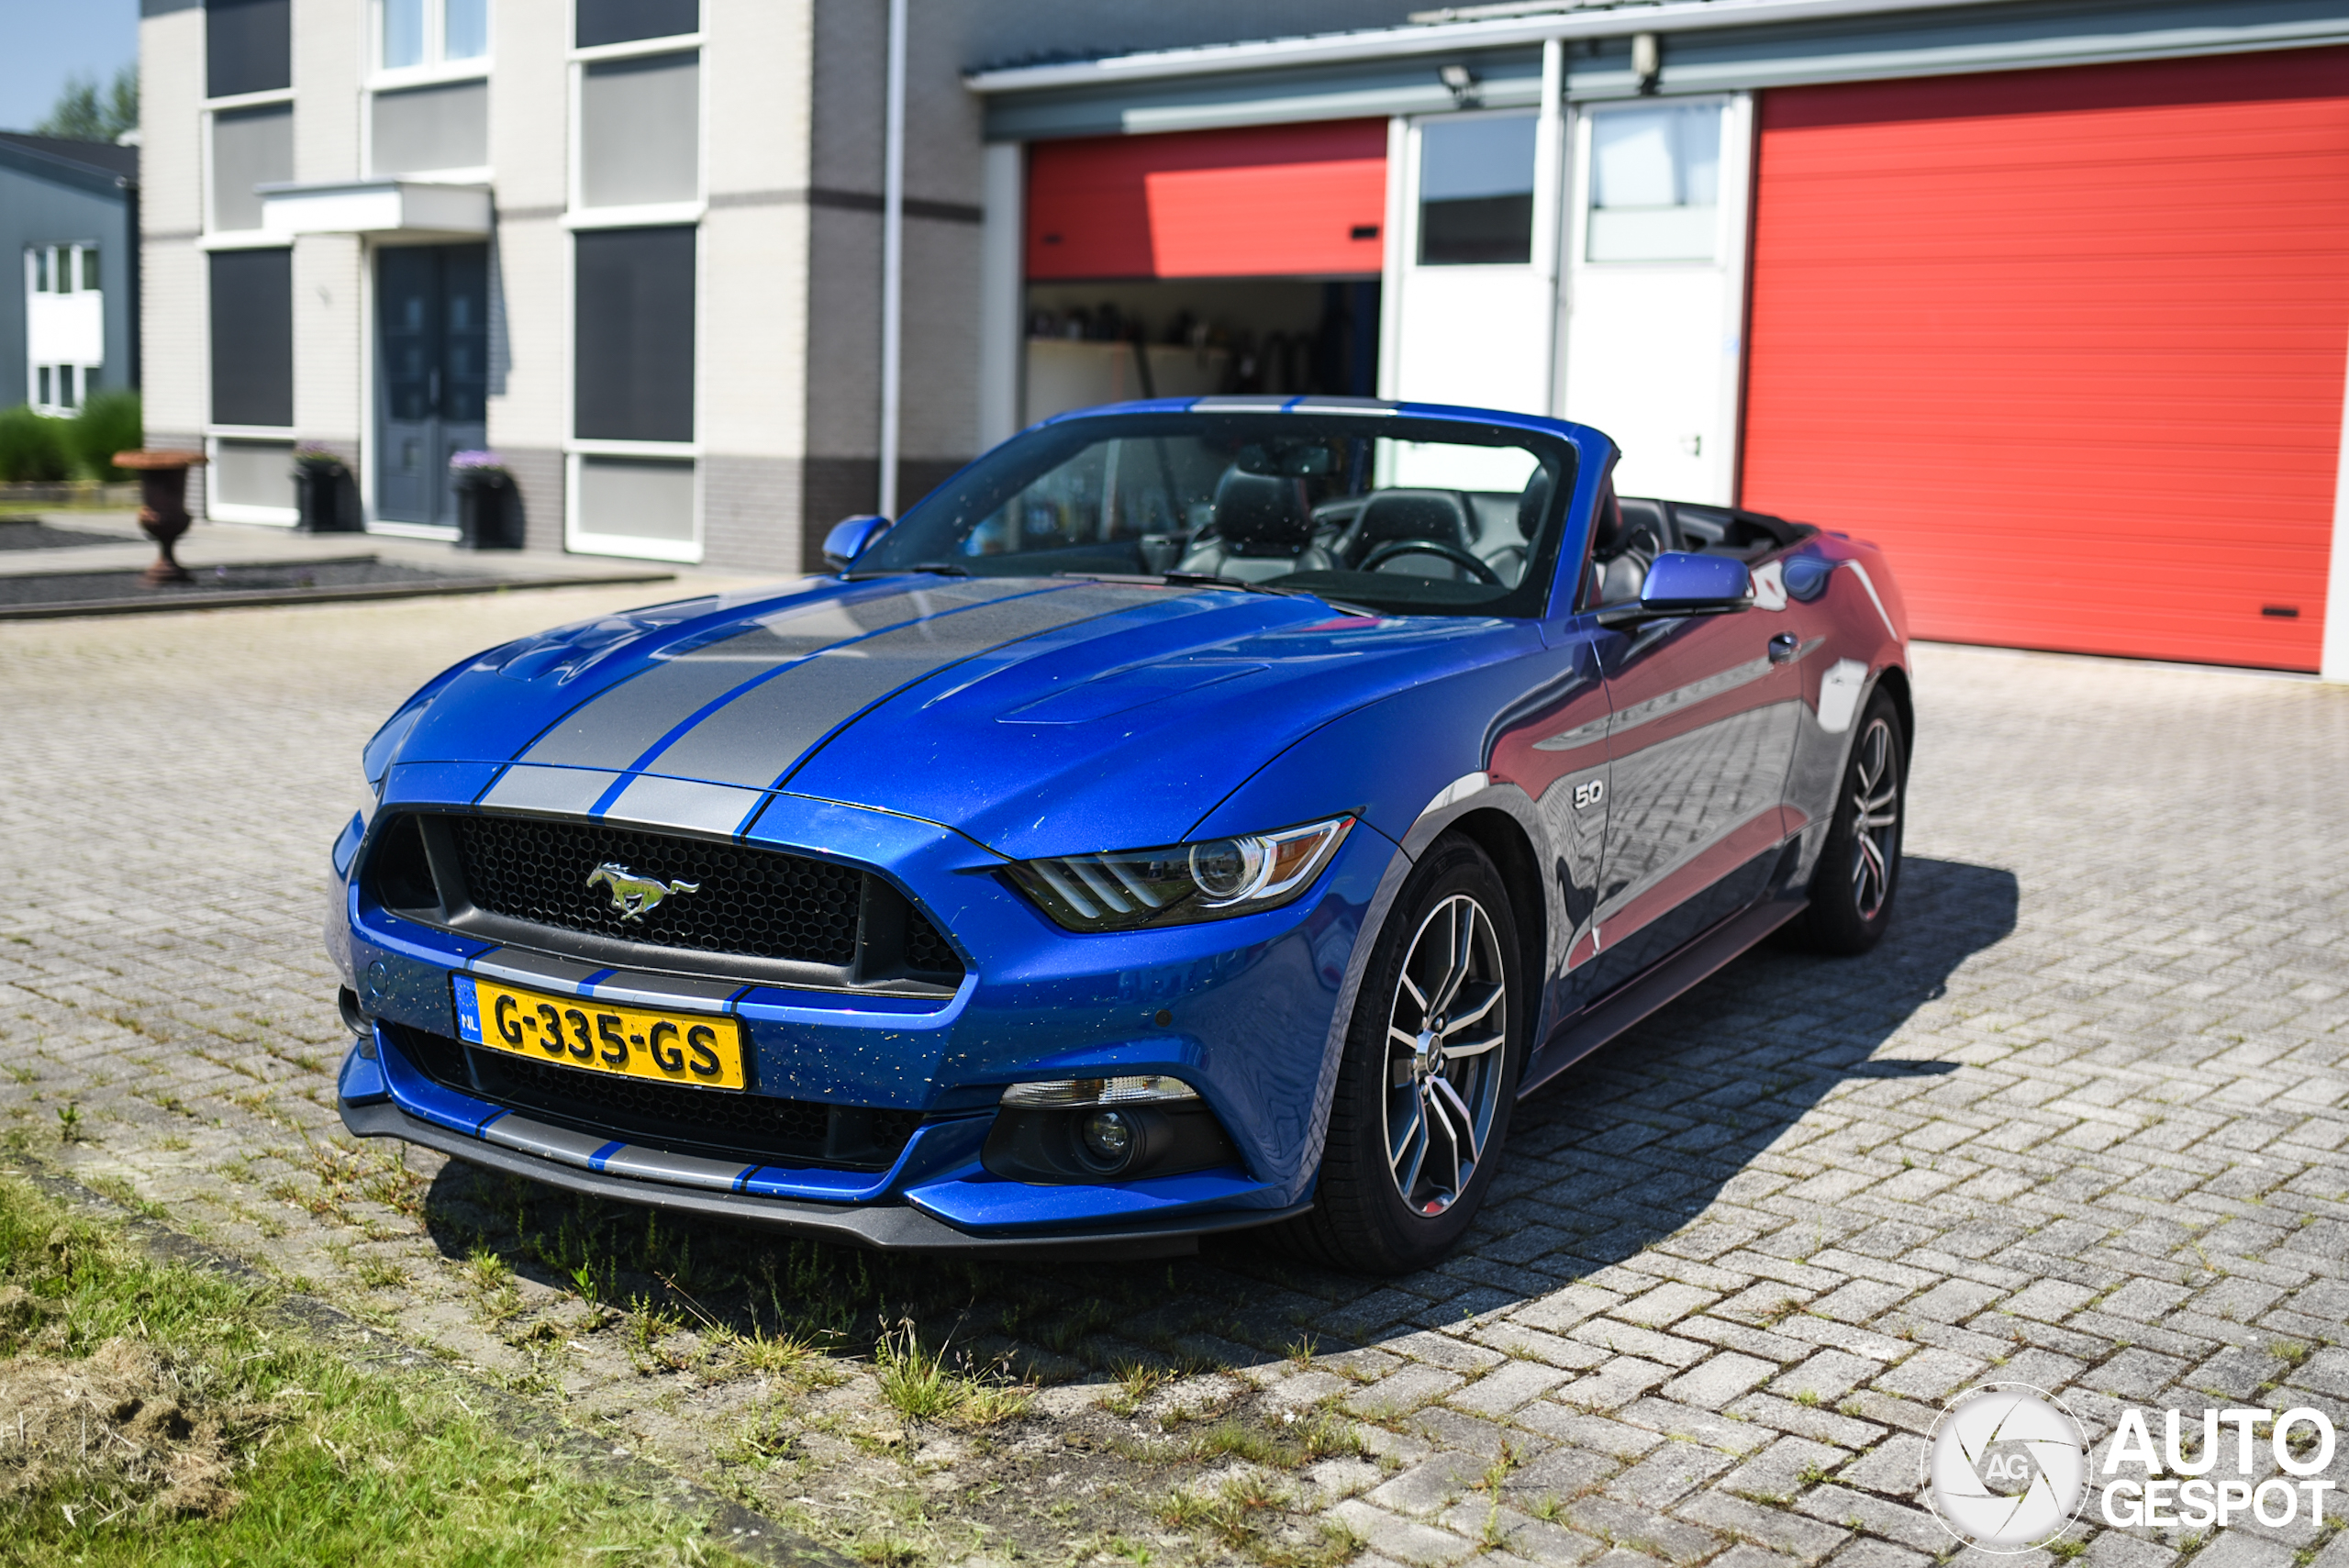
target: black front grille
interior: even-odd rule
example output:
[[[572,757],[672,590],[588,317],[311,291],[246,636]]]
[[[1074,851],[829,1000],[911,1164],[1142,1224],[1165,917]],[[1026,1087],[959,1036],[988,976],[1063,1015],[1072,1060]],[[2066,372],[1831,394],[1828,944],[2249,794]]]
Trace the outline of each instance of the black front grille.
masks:
[[[456,836],[468,893],[476,906],[510,918],[658,946],[847,967],[855,959],[863,875],[856,871],[813,859],[733,844],[652,833],[592,823],[495,816],[456,817]],[[589,877],[607,864],[638,877],[690,886],[668,895],[636,919],[625,918],[608,887],[588,885]]]
[[[651,967],[793,984],[884,988],[908,995],[934,995],[961,982],[965,965],[935,925],[892,884],[880,876],[806,855],[730,842],[580,820],[418,812],[385,824],[364,874],[370,891],[385,907],[473,934],[620,967]]]
[[[551,1121],[653,1149],[754,1162],[880,1170],[893,1165],[922,1118],[918,1112],[829,1105],[740,1093],[689,1088],[545,1063],[406,1028],[394,1028],[395,1042],[421,1073],[448,1088]]]
[[[911,911],[904,939],[904,959],[907,969],[919,972],[960,973],[963,965],[933,925],[918,911]]]

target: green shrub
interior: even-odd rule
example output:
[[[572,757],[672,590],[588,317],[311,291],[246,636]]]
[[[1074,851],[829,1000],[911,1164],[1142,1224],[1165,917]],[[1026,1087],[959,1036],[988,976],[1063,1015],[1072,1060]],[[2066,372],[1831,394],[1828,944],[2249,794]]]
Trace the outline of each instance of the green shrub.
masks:
[[[60,481],[70,477],[73,466],[66,439],[66,422],[38,415],[28,406],[21,405],[0,411],[0,481]]]
[[[68,423],[68,440],[78,466],[87,477],[115,481],[130,477],[129,472],[114,468],[110,461],[114,453],[139,449],[143,443],[143,422],[140,397],[137,390],[103,390],[90,395],[80,412]]]

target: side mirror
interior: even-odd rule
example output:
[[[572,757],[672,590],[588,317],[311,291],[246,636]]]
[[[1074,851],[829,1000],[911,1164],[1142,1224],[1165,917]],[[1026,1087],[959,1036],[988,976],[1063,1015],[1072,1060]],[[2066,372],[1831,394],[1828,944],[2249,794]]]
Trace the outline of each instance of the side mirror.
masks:
[[[1609,606],[1598,611],[1597,618],[1601,625],[1617,627],[1671,617],[1731,613],[1748,608],[1754,598],[1752,577],[1744,562],[1726,556],[1667,552],[1658,555],[1647,570],[1638,604]]]
[[[878,515],[859,515],[848,517],[836,524],[827,534],[822,548],[823,559],[829,567],[843,572],[884,533],[892,526],[892,518]]]

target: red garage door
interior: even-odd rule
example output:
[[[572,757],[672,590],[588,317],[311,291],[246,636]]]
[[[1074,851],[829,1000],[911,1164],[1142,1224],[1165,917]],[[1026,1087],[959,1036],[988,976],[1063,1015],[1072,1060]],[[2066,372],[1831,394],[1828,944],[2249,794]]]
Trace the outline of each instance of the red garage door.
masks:
[[[1966,641],[2312,670],[2319,660],[2349,339],[2349,50],[2326,50],[1770,92],[1762,106],[1743,500],[1878,540],[1898,569],[1920,635]]]
[[[1386,121],[1362,120],[1039,143],[1030,150],[1026,265],[1030,281],[1107,278],[1375,274],[1381,271]]]

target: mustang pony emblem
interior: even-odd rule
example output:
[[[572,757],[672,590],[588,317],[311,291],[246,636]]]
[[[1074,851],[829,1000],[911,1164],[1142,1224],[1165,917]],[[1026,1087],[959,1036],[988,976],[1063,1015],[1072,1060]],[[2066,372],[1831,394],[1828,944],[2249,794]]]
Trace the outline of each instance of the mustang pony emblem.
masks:
[[[613,908],[627,921],[637,921],[671,895],[698,892],[698,884],[682,882],[665,883],[654,879],[637,876],[622,864],[605,862],[588,876],[585,885],[592,890],[601,883],[610,890]]]

